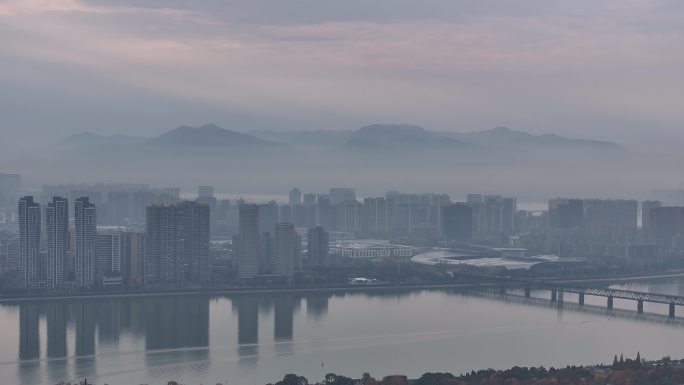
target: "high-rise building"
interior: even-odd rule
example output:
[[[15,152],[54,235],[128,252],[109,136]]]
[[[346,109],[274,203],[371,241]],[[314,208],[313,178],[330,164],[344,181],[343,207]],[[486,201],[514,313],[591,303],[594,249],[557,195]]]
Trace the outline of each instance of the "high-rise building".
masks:
[[[581,199],[573,199],[557,198],[549,201],[549,227],[556,229],[573,229],[582,228],[584,223],[584,201]]]
[[[213,198],[214,196],[214,187],[212,186],[205,185],[203,186],[198,186],[198,197],[204,197]]]
[[[0,173],[0,206],[8,205],[12,204],[10,202],[14,201],[18,198],[21,188],[21,176],[18,174],[12,174]]]
[[[74,264],[75,282],[77,286],[84,287],[89,287],[93,285],[95,277],[97,260],[96,206],[90,202],[88,197],[80,197],[75,200],[75,213],[74,217],[75,223],[75,253]]]
[[[662,207],[662,201],[642,201],[641,220],[641,226],[644,230],[648,231],[651,225],[651,210],[655,208]]]
[[[667,248],[672,248],[674,240],[684,237],[684,207],[661,207],[651,209],[650,222],[650,233],[655,241],[661,246]]]
[[[443,208],[443,213],[442,217],[443,221],[443,232],[445,241],[468,242],[472,239],[473,217],[472,208],[466,203],[454,203]]]
[[[307,235],[307,259],[309,264],[316,265],[328,265],[329,261],[329,233],[321,226],[310,228]]]
[[[289,191],[289,204],[290,206],[297,205],[302,203],[302,194],[301,192],[298,188],[294,187]]]
[[[146,234],[139,232],[126,232],[124,235],[124,252],[122,264],[123,265],[124,279],[130,285],[137,286],[144,283],[145,259],[145,244]]]
[[[125,251],[124,234],[123,228],[98,228],[98,256],[97,271],[98,275],[105,275],[122,274],[123,256]]]
[[[331,228],[332,220],[331,203],[329,198],[318,197],[316,205],[316,216],[315,225],[327,228]]]
[[[351,188],[343,187],[337,187],[333,188],[330,188],[329,193],[330,205],[337,205],[346,201],[356,201],[356,193],[355,189]]]
[[[583,226],[586,231],[595,234],[609,234],[613,235],[624,234],[634,234],[638,227],[638,202],[635,200],[593,199],[585,199],[583,203],[584,209],[584,215]]]
[[[252,278],[259,274],[259,257],[260,253],[259,230],[259,207],[255,204],[241,204],[239,208],[238,258],[238,277],[243,279]]]
[[[281,276],[287,277],[291,277],[294,273],[295,262],[297,258],[296,251],[299,249],[296,244],[297,235],[293,224],[289,223],[278,223],[275,227],[274,258],[275,266],[274,273]]]
[[[306,205],[315,205],[317,202],[318,197],[316,194],[312,193],[308,193],[303,195],[303,204]]]
[[[363,226],[366,233],[372,236],[382,236],[388,234],[389,230],[388,225],[388,207],[386,199],[382,197],[377,198],[364,198],[364,202],[363,206],[365,227]]]
[[[357,201],[346,201],[336,206],[333,211],[334,225],[332,228],[335,230],[354,234],[358,232],[362,217],[362,205]]]
[[[180,203],[168,205],[152,205],[147,208],[147,229],[145,245],[145,284],[192,282],[206,282],[209,278],[209,256],[210,222],[209,206],[195,202],[184,201]]]
[[[275,201],[271,201],[273,202],[263,203],[258,205],[258,218],[259,232],[263,233],[267,232],[273,234],[275,229],[275,226],[278,221],[279,215],[279,209]]]
[[[67,199],[59,197],[53,197],[52,201],[48,203],[45,211],[47,240],[47,275],[48,285],[53,288],[59,287],[68,276],[71,269],[71,262],[68,249],[69,239],[69,224],[68,203]]]
[[[39,279],[40,249],[41,225],[41,218],[40,205],[34,201],[31,195],[20,198],[18,205],[18,214],[20,241],[20,269],[22,280],[24,287],[29,287]]]

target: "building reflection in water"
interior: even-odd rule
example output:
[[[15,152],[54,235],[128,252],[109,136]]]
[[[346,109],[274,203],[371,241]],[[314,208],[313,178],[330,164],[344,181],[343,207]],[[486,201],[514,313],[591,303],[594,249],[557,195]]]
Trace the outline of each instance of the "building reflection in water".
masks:
[[[209,358],[210,296],[180,295],[124,299],[50,301],[19,304],[19,375],[23,382],[38,383],[43,379],[56,383],[82,377],[94,378],[97,374],[97,363],[98,351],[118,351],[122,336],[127,336],[135,343],[144,343],[146,364],[150,371],[178,370],[178,365],[183,365],[183,370],[201,370],[206,367]],[[295,316],[300,310],[301,299],[306,299],[308,319],[320,319],[328,313],[329,293],[309,293],[303,294],[285,293],[272,295],[241,295],[231,296],[233,314],[237,314],[237,350],[240,365],[253,365],[258,361],[259,347],[259,322],[270,318],[273,311],[273,328],[274,350],[275,354],[291,354],[294,349],[293,345]],[[45,350],[41,358],[41,319],[45,319]]]
[[[68,311],[64,302],[56,302],[45,305],[47,309],[46,320],[47,318],[47,354],[48,358],[61,358],[67,356],[67,317]]]
[[[120,336],[122,316],[122,304],[119,300],[114,302],[106,302],[99,305],[97,315],[98,345],[100,348],[104,346],[109,347],[114,347],[118,346]]]
[[[40,314],[38,306],[34,304],[29,303],[20,305],[20,316],[19,337],[20,341],[19,352],[19,360],[28,360],[35,359],[40,357],[40,335],[39,330],[40,318]]]
[[[67,329],[68,307],[66,302],[60,301],[43,305],[46,309],[47,337],[47,357],[49,358],[46,362],[48,373],[51,378],[68,378],[67,359]]]
[[[95,363],[96,331],[96,317],[98,309],[98,302],[94,301],[81,301],[73,304],[71,313],[75,330],[75,344],[74,377],[81,378],[92,377],[96,371]]]
[[[145,331],[146,363],[151,375],[163,374],[166,367],[173,371],[179,370],[178,365],[184,365],[185,369],[195,370],[205,365],[209,357],[209,296],[177,296],[146,298],[143,301]],[[162,370],[156,369],[161,366]],[[198,365],[201,361],[202,365]]]
[[[255,296],[244,296],[240,295],[232,299],[232,310],[238,314],[238,354],[240,358],[239,363],[242,365],[250,365],[255,364],[257,360],[258,350],[259,308],[259,297]]]
[[[274,326],[275,354],[291,354],[293,351],[293,344],[292,344],[294,329],[294,315],[299,309],[299,305],[301,301],[300,297],[290,294],[286,294],[282,296],[272,297],[274,304]]]
[[[305,296],[306,300],[306,304],[307,318],[317,320],[321,319],[328,313],[328,309],[329,299],[331,295],[328,293],[310,293]]]
[[[36,360],[40,357],[40,314],[38,306],[30,303],[20,305],[19,313],[20,317],[19,324],[19,360],[26,361],[19,364],[19,377],[28,383],[36,383],[40,375],[40,361]]]

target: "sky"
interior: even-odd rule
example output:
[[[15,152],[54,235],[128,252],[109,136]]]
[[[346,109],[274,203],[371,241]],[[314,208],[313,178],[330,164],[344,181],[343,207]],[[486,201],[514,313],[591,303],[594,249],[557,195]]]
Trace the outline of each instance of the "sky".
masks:
[[[684,143],[684,3],[680,0],[418,0],[247,0],[140,0],[0,0],[0,128],[5,148],[14,143],[57,140],[71,134],[88,131],[103,134],[156,135],[181,125],[200,125],[210,121],[234,130],[353,129],[372,123],[410,123],[436,130],[470,131],[505,126],[534,133],[555,133],[571,137],[611,140],[632,148],[660,148],[678,151]]]

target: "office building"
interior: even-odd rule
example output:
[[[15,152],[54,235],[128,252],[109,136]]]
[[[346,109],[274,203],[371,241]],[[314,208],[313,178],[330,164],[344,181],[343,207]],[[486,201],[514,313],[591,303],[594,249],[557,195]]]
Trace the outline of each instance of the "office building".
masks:
[[[255,204],[241,204],[239,207],[239,221],[238,244],[238,277],[243,279],[254,278],[259,274],[259,258],[260,254],[259,231],[259,207]]]
[[[40,249],[41,227],[41,218],[40,205],[34,201],[33,196],[26,196],[19,199],[18,208],[19,236],[20,237],[19,250],[20,273],[24,287],[30,287],[39,279]]]
[[[294,274],[295,262],[298,258],[295,254],[300,249],[296,245],[297,235],[293,224],[289,223],[277,223],[275,230],[274,255],[275,268],[274,271],[275,274],[286,277],[290,277]]]
[[[48,203],[45,212],[47,240],[47,274],[48,286],[54,288],[60,286],[67,277],[68,279],[71,269],[71,261],[68,248],[69,244],[69,224],[68,203],[67,199],[59,197],[53,197],[52,201]]]
[[[307,240],[307,259],[309,264],[314,265],[329,265],[329,233],[321,226],[308,229]]]
[[[95,277],[97,260],[97,242],[96,219],[96,206],[90,202],[88,197],[80,197],[75,200],[75,213],[74,218],[75,228],[74,232],[75,238],[74,268],[75,282],[78,287],[89,287],[93,285]]]

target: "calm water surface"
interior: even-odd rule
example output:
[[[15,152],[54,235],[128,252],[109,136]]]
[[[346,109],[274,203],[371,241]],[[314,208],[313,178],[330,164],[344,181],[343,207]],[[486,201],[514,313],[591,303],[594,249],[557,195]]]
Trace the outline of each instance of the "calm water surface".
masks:
[[[293,372],[319,381],[328,371],[358,377],[366,370],[377,377],[397,373],[415,377],[427,371],[450,371],[456,373],[487,367],[504,368],[516,365],[546,365],[587,364],[610,361],[616,352],[634,356],[638,349],[645,358],[658,358],[665,355],[684,358],[684,318],[675,324],[662,322],[664,317],[638,317],[634,314],[604,311],[605,299],[587,297],[587,311],[577,311],[570,304],[577,299],[565,294],[565,309],[553,307],[544,292],[533,293],[537,299],[525,301],[515,294],[504,297],[466,294],[450,290],[389,290],[381,292],[317,293],[268,295],[192,296],[95,300],[73,300],[0,306],[0,377],[3,384],[53,384],[61,381],[87,378],[94,383],[116,385],[163,384],[172,379],[189,385],[222,382],[233,384],[265,384]],[[662,279],[618,285],[630,289],[684,295],[684,279]],[[666,306],[646,304],[646,312],[666,314]],[[636,303],[616,301],[615,307],[634,310]]]

